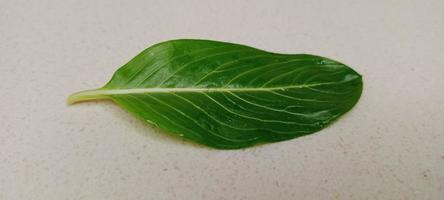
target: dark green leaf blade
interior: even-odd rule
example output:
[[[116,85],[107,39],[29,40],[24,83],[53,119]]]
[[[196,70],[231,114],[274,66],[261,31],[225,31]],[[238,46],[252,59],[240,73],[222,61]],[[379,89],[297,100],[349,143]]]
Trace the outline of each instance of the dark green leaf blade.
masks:
[[[215,148],[230,149],[246,147],[263,142],[273,142],[286,140],[318,131],[352,108],[357,103],[362,91],[362,78],[357,72],[343,64],[327,58],[303,54],[277,54],[242,45],[215,41],[183,39],[164,42],[148,48],[118,70],[107,84],[100,89],[81,92],[72,95],[69,99],[70,103],[93,99],[111,99],[125,109],[147,122],[155,125],[166,131]]]

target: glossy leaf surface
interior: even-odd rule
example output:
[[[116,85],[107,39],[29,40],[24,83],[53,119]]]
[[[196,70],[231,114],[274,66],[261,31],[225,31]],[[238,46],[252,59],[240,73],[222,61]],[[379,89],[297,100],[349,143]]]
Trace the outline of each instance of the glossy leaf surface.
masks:
[[[145,50],[119,69],[105,86],[99,89],[75,93],[68,98],[70,103],[94,99],[110,99],[139,118],[168,132],[215,148],[230,149],[246,147],[259,143],[286,140],[318,131],[349,110],[357,103],[362,91],[362,79],[359,74],[342,63],[322,57],[303,54],[282,54],[272,53],[242,45],[222,42],[203,40],[174,40],[157,44]]]

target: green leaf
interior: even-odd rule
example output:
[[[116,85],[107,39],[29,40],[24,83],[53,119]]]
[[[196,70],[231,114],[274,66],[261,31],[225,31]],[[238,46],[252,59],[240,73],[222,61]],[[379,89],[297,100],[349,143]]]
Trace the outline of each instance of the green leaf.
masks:
[[[302,54],[283,54],[273,53],[242,45],[215,41],[183,39],[159,43],[145,50],[119,69],[105,86],[99,89],[75,93],[68,98],[69,103],[97,99],[109,99],[143,120],[168,132],[212,147],[224,149],[233,149],[247,147],[259,143],[283,141],[318,131],[348,111],[357,103],[362,91],[362,78],[358,73],[341,63],[324,57]]]

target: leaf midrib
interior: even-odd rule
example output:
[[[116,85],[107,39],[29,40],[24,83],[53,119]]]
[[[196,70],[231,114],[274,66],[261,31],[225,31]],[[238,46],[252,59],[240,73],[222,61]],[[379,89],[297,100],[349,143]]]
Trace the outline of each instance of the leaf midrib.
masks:
[[[133,94],[144,93],[159,93],[182,92],[245,92],[281,90],[297,88],[306,88],[320,86],[325,85],[329,85],[336,84],[344,82],[328,82],[324,83],[320,83],[306,84],[289,86],[277,87],[268,87],[246,88],[202,88],[198,87],[190,88],[137,88],[123,89],[125,88],[119,89],[106,89],[106,88],[95,90],[105,95]]]
[[[193,88],[146,88],[116,89],[112,89],[102,88],[94,90],[87,90],[72,94],[68,99],[68,103],[71,104],[82,101],[91,100],[103,99],[107,99],[114,95],[142,94],[145,93],[163,93],[186,92],[251,92],[270,91],[291,89],[300,88],[307,88],[325,85],[329,85],[342,83],[350,81],[350,80],[346,81],[334,82],[316,83],[296,85],[279,87],[268,87],[246,88],[201,88],[197,87]]]

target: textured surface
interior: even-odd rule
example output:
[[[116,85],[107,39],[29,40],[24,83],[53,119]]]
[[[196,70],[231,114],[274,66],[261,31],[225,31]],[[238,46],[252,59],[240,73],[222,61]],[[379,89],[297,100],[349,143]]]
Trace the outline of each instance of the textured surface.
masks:
[[[189,139],[215,148],[226,149],[234,149],[248,147],[258,143],[282,141],[313,133],[320,130],[348,111],[357,103],[362,91],[362,79],[360,75],[342,63],[318,56],[302,54],[282,54],[272,53],[243,45],[216,41],[189,39],[182,39],[162,42],[149,47],[116,71],[110,81],[103,88],[78,92],[67,98],[70,103],[86,100],[110,99],[142,120],[171,134]]]
[[[0,199],[285,199],[444,199],[444,88],[444,60],[442,54],[444,50],[444,4],[443,0],[393,1],[382,0],[378,1],[277,1],[170,1],[121,3],[121,1],[1,1],[0,6],[0,156]],[[287,53],[299,52],[321,55],[339,60],[351,66],[365,77],[364,92],[357,106],[330,127],[316,134],[289,141],[236,151],[218,151],[178,142],[162,134],[153,132],[141,122],[112,103],[102,102],[84,103],[69,107],[65,105],[66,96],[75,91],[102,86],[119,66],[151,44],[174,38],[208,38],[245,44],[272,51]]]

